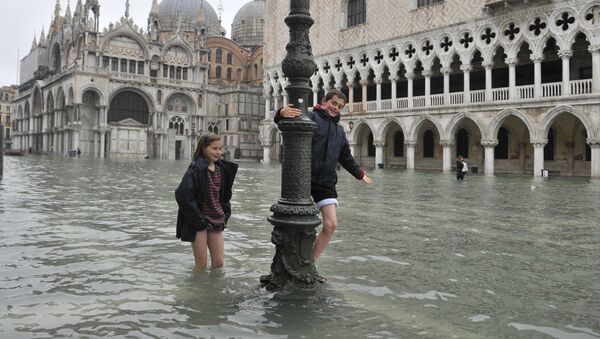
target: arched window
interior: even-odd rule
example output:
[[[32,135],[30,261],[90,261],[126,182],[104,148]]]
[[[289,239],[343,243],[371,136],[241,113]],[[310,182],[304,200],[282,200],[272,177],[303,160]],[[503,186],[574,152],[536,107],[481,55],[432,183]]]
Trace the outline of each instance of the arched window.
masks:
[[[372,157],[374,157],[376,152],[374,144],[373,145],[374,141],[373,135],[371,132],[368,137],[368,141],[367,156]]]
[[[216,78],[220,79],[222,76],[221,66],[217,66],[215,72],[215,78]]]
[[[202,108],[203,104],[203,95],[201,94],[199,95],[198,96],[198,108]]]
[[[227,65],[232,65],[232,54],[228,52],[227,55]]]
[[[423,151],[423,157],[426,158],[434,158],[434,134],[431,130],[427,130],[424,134]]]
[[[232,80],[232,70],[231,68],[227,68],[227,72],[226,77],[228,80]]]
[[[258,79],[258,65],[256,64],[254,64],[254,79]]]
[[[163,91],[159,90],[157,92],[157,100],[158,104],[162,104],[162,92]]]
[[[548,141],[545,147],[544,148],[544,160],[554,160],[555,158],[555,132],[553,128],[550,128],[548,132],[548,136],[547,137]]]
[[[397,131],[394,136],[394,147],[393,151],[394,157],[403,157],[404,155],[404,151],[403,153],[404,147],[404,136],[402,131]]]
[[[116,95],[111,101],[108,113],[107,120],[108,123],[121,121],[128,118],[135,120],[147,126],[149,119],[149,111],[147,103],[141,95],[130,91],[125,91]]]
[[[494,156],[495,159],[508,159],[508,149],[509,147],[508,132],[504,127],[500,127],[497,136],[498,141],[498,145],[495,147]]]
[[[469,138],[468,133],[466,129],[460,129],[457,134],[457,146],[456,148],[457,156],[461,155],[465,158],[469,158]]]
[[[219,64],[223,63],[222,62],[222,53],[223,53],[221,48],[217,48],[216,51],[215,62]]]
[[[207,60],[210,62],[212,58],[211,57],[212,52],[209,48],[207,55]]]
[[[351,27],[356,26],[362,24],[366,22],[366,0],[348,0],[347,21],[347,27]]]
[[[169,121],[169,129],[175,129],[176,136],[177,135],[184,135],[185,124],[183,118],[182,118],[178,116],[173,116]]]

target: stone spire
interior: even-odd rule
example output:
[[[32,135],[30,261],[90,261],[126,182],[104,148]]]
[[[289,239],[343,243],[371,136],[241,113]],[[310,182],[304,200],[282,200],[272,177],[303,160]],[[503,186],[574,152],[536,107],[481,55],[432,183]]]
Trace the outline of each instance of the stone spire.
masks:
[[[45,47],[47,42],[46,39],[46,38],[43,26],[42,29],[39,42],[39,46],[41,47]]]
[[[198,12],[196,21],[197,25],[204,25],[206,21],[206,16],[204,4],[204,0],[201,0],[201,2],[199,12]]]
[[[60,0],[56,0],[54,15],[54,19],[49,31],[51,34],[58,31],[61,23],[61,13]]]
[[[68,1],[64,18],[64,21],[68,24],[70,24],[72,20],[71,13],[70,5],[70,1]]]
[[[31,50],[34,50],[38,45],[36,39],[36,35],[34,31],[34,35],[32,43]]]
[[[78,0],[74,14],[74,17],[81,17],[83,9],[82,0]]]
[[[150,14],[151,17],[158,17],[158,7],[157,0],[153,0],[151,9]]]
[[[126,6],[125,14],[125,18],[129,18],[129,11],[130,5],[129,0],[126,0],[125,8]]]

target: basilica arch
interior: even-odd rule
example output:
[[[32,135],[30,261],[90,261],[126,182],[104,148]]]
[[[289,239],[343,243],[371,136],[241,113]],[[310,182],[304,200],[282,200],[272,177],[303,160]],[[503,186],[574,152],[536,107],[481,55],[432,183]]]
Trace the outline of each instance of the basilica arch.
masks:
[[[150,113],[154,106],[153,105],[149,95],[142,91],[131,88],[122,88],[111,95],[106,120],[108,127],[107,143],[108,157],[137,158],[143,158],[147,156],[147,139],[151,122]]]

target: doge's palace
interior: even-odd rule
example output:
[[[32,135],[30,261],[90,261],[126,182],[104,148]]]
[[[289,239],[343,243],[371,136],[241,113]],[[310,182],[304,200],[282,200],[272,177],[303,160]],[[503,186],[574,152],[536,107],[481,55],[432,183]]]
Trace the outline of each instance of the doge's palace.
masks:
[[[496,0],[336,0],[332,1],[312,0],[310,12],[315,21],[310,34],[314,57],[318,67],[310,81],[313,91],[313,103],[318,103],[329,88],[341,89],[349,98],[340,123],[345,127],[354,155],[363,166],[451,171],[456,156],[463,155],[471,167],[490,175],[496,173],[523,173],[539,176],[545,175],[580,176],[600,179],[600,15],[600,1]],[[278,131],[272,121],[272,110],[288,102],[284,90],[287,83],[280,64],[284,56],[288,34],[271,34],[288,30],[282,19],[289,9],[286,1],[267,1],[265,21],[265,68],[264,91],[265,109],[261,132],[264,159],[277,158],[280,152]]]

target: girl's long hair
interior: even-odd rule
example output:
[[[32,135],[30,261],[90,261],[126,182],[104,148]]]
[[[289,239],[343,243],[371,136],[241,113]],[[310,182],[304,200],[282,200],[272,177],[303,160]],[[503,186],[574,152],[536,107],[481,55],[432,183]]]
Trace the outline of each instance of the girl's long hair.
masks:
[[[217,141],[221,140],[219,136],[213,133],[204,133],[199,137],[195,151],[193,160],[197,160],[199,158],[205,158],[205,151],[208,146],[214,142]]]

